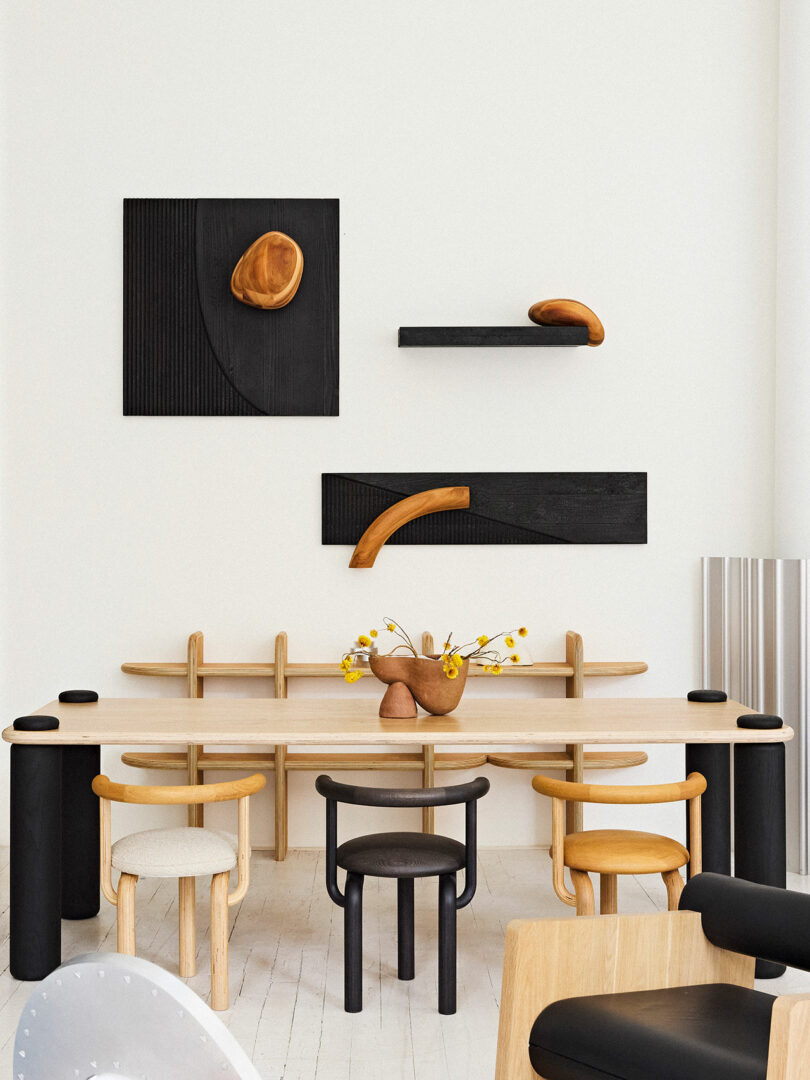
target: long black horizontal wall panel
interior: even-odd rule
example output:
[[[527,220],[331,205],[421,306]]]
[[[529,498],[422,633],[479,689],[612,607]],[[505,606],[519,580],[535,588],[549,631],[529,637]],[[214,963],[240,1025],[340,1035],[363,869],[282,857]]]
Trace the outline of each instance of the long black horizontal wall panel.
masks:
[[[647,474],[643,472],[445,472],[437,473],[408,473],[322,474],[322,544],[354,545],[374,518],[401,499],[424,490],[462,485],[470,488],[470,509],[437,512],[408,523],[392,535],[388,544],[643,544],[647,542]]]

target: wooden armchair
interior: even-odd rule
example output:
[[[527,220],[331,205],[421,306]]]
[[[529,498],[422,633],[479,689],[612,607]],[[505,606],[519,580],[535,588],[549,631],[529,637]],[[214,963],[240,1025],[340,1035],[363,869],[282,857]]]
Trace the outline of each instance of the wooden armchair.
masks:
[[[712,874],[693,877],[683,890],[679,912],[555,920],[517,920],[507,930],[495,1080],[598,1080],[630,1080],[639,1076],[667,1080],[807,1080],[810,1057],[810,993],[774,997],[753,990],[755,956],[810,970],[810,896]]]

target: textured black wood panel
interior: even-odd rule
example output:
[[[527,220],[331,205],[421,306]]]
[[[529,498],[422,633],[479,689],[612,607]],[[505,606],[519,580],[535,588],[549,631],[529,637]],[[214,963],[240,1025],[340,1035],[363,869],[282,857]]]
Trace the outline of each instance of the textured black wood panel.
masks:
[[[646,472],[476,473],[422,473],[322,474],[322,544],[355,545],[368,525],[387,508],[408,495],[438,487],[464,485],[470,488],[470,509],[443,511],[407,523],[389,539],[391,544],[646,544]]]
[[[124,414],[161,415],[338,415],[338,286],[339,240],[338,199],[127,199],[124,203]],[[259,235],[275,228],[294,237],[304,252],[304,272],[299,290],[289,305],[276,311],[261,311],[237,301],[230,292],[230,275],[241,254]]]
[[[580,326],[533,326],[479,327],[399,327],[398,347],[564,347],[588,345],[588,328]]]

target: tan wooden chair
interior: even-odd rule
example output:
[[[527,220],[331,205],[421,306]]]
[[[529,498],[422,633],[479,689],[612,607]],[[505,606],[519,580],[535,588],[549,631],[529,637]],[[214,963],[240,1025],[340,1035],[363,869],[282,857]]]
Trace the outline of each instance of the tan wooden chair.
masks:
[[[552,837],[553,883],[556,894],[564,903],[576,907],[577,915],[594,915],[594,894],[590,873],[600,874],[600,914],[615,914],[617,910],[617,875],[660,873],[667,887],[669,911],[676,910],[684,884],[679,869],[688,864],[691,877],[701,872],[702,867],[701,844],[701,796],[706,787],[705,778],[699,773],[693,773],[684,781],[670,784],[629,786],[591,785],[535,776],[532,782],[535,791],[552,798]],[[581,803],[631,804],[650,804],[689,800],[691,852],[676,840],[656,834],[630,830],[590,830],[565,834],[565,803],[571,800]],[[575,892],[571,894],[565,886],[564,872],[568,866]]]
[[[215,784],[179,786],[139,786],[114,783],[102,774],[95,777],[91,787],[100,800],[101,844],[101,888],[106,899],[117,907],[117,952],[135,956],[135,888],[139,877],[179,878],[179,973],[183,978],[196,975],[195,878],[211,875],[210,909],[211,1007],[216,1011],[228,1009],[228,908],[242,900],[249,885],[249,797],[265,786],[265,777],[258,773],[246,778]],[[236,837],[218,830],[192,826],[154,829],[131,834],[111,844],[111,802],[151,805],[189,805],[238,800],[238,833]],[[237,868],[237,887],[229,894],[230,870]],[[120,871],[117,890],[112,885],[112,869]]]

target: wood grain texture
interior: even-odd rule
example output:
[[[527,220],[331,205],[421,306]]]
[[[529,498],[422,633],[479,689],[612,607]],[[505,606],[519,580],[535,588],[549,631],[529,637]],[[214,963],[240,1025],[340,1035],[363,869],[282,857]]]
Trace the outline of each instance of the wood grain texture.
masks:
[[[562,662],[540,662],[532,664],[505,668],[500,676],[493,676],[477,665],[471,665],[467,677],[506,678],[566,678],[573,673],[572,667]],[[201,664],[198,670],[201,677],[231,678],[274,678],[275,670],[273,663],[251,662],[215,662]],[[645,673],[649,665],[640,661],[586,661],[583,666],[583,677],[617,677]],[[125,673],[149,676],[186,678],[187,666],[183,662],[140,661],[123,663],[120,668]],[[286,665],[285,678],[343,678],[344,673],[335,662],[293,662]]]
[[[189,785],[129,785],[112,782],[106,775],[95,776],[92,786],[94,792],[99,798],[115,802],[143,805],[189,805],[195,803],[221,802],[244,798],[257,792],[265,786],[266,778],[258,773],[249,777],[215,784]]]
[[[275,310],[286,306],[294,297],[301,280],[304,262],[301,249],[294,239],[279,231],[270,231],[255,240],[239,259],[232,273],[230,285],[232,294],[243,303],[265,310]]]
[[[338,200],[326,199],[233,199],[167,200],[125,199],[124,320],[124,413],[130,415],[338,415]],[[307,267],[293,303],[268,315],[235,300],[227,285],[240,255],[270,227],[294,237],[307,255]]]
[[[406,497],[431,489],[464,486],[470,489],[470,507],[428,515],[405,523],[389,537],[388,544],[547,544],[567,543],[590,544],[647,543],[646,509],[647,473],[485,473],[400,473],[322,474],[322,543],[355,545],[360,534],[379,516]]]
[[[565,781],[539,775],[531,782],[536,791],[549,797],[584,802],[611,804],[651,804],[691,800],[703,793],[707,786],[703,776],[693,772],[686,780],[670,783],[651,785],[594,785]]]
[[[668,913],[571,919],[516,920],[507,926],[495,1080],[537,1080],[528,1057],[529,1032],[538,1014],[551,1002],[578,995],[592,995],[721,982],[752,988],[754,976],[754,959],[711,946],[702,933],[701,916],[695,912]]]
[[[552,751],[540,752],[523,751],[519,752],[493,753],[486,754],[488,763],[502,768],[534,770],[572,770],[574,766],[573,757],[567,753]],[[600,751],[600,752],[583,752],[583,769],[610,770],[632,767],[646,763],[648,755],[642,751]]]
[[[398,334],[398,347],[570,347],[588,344],[588,331],[582,326],[551,326],[500,326],[468,327],[451,326],[433,327],[400,327]]]
[[[778,996],[772,1011],[767,1073],[766,1080],[806,1080],[810,1058],[810,993]]]
[[[457,744],[478,745],[528,744],[727,743],[768,743],[789,741],[794,736],[791,726],[768,730],[737,727],[737,716],[754,711],[733,700],[716,704],[689,702],[681,698],[463,699],[457,711],[444,717],[421,716],[414,720],[380,720],[375,699],[344,697],[284,700],[244,698],[190,700],[186,698],[103,698],[94,703],[65,705],[55,700],[32,713],[56,716],[61,727],[50,731],[21,731],[8,726],[3,732],[4,740],[18,745],[80,744],[127,745],[240,744],[349,745]]]
[[[575,326],[586,327],[588,333],[587,344],[591,346],[599,346],[604,340],[605,335],[603,326],[597,315],[589,307],[578,301],[567,299],[551,299],[538,302],[531,306],[528,313],[530,319],[538,325],[552,327]]]
[[[356,545],[349,564],[353,568],[368,568],[373,566],[380,549],[397,530],[407,523],[425,515],[448,510],[468,508],[470,504],[469,488],[456,486],[423,491],[400,500],[384,511],[366,528]]]
[[[393,753],[389,752],[377,754],[367,751],[360,754],[342,753],[286,753],[286,771],[366,771],[375,770],[398,771],[420,771],[423,766],[423,754]],[[201,770],[222,771],[275,771],[275,762],[273,753],[249,752],[207,753],[198,761]],[[122,763],[135,767],[169,771],[184,770],[187,756],[183,753],[152,751],[121,754]],[[436,754],[435,765],[436,770],[463,770],[480,767],[488,763],[490,755],[482,753]],[[616,762],[608,760],[598,767],[613,769],[623,767],[623,759],[628,755],[616,754]],[[531,765],[534,768],[554,766]],[[523,765],[511,767],[530,767]]]

